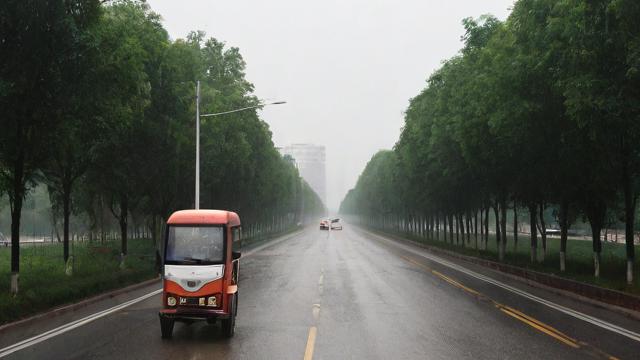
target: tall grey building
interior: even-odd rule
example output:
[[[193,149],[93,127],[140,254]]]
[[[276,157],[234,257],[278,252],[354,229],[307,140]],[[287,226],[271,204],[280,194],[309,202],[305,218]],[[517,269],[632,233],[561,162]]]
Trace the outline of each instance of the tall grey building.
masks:
[[[325,205],[326,203],[326,180],[325,157],[325,146],[309,144],[293,144],[279,149],[282,155],[289,155],[294,159],[299,172],[303,179],[307,182],[320,198]]]

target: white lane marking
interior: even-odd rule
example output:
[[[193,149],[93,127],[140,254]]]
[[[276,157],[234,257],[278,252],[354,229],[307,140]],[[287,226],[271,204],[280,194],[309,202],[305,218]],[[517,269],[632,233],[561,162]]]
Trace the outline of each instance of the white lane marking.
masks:
[[[324,295],[323,294],[323,287],[324,289],[323,282],[324,276],[322,272],[321,271],[320,279],[319,277],[318,284],[318,291],[320,296]]]
[[[60,335],[74,329],[87,324],[108,315],[149,298],[162,292],[162,288],[152,292],[107,309],[63,325],[43,333],[19,342],[4,348],[0,349],[0,358],[5,357],[15,352],[34,345],[56,336]],[[304,233],[306,229],[297,232],[272,241],[248,251],[244,257],[247,257],[269,246],[272,246],[285,240]]]
[[[611,323],[555,303],[532,294],[470,270],[439,257],[428,253],[423,253],[399,243],[385,238],[367,231],[367,233],[389,243],[402,248],[414,254],[435,262],[453,269],[472,277],[494,285],[529,299],[573,317],[584,321],[626,337],[636,341],[640,342],[640,334]]]
[[[161,293],[163,289],[159,289],[152,292],[102,311],[98,312],[75,321],[71,322],[30,338],[11,345],[0,350],[0,358],[7,356],[15,352],[39,343],[56,336],[62,334],[120,310],[129,306],[147,299]]]
[[[315,321],[317,322],[319,318],[321,305],[319,304],[313,304],[312,313],[313,316]]]

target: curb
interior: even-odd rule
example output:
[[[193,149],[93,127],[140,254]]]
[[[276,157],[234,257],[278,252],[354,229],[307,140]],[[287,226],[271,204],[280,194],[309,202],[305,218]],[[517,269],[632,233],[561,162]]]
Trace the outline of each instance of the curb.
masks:
[[[157,277],[122,288],[112,290],[80,301],[80,302],[68,304],[66,305],[19,320],[5,324],[0,326],[0,334],[10,330],[16,326],[26,324],[40,320],[50,318],[70,312],[74,311],[97,302],[108,298],[112,298],[121,294],[125,293],[145,287],[159,281],[160,277]]]
[[[531,270],[511,265],[503,264],[488,260],[460,254],[455,252],[420,243],[403,237],[382,232],[361,228],[366,231],[376,234],[385,236],[396,241],[400,241],[416,245],[438,255],[449,257],[485,267],[522,283],[582,302],[613,311],[636,320],[640,320],[640,297],[615,290],[605,288]]]

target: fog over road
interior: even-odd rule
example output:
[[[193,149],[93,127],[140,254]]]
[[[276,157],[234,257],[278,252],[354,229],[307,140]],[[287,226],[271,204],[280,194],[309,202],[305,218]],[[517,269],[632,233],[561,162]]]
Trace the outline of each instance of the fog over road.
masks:
[[[161,340],[158,316],[161,295],[155,295],[76,328],[9,354],[7,359],[203,359],[207,358],[226,359],[332,359],[532,359],[638,358],[640,346],[640,323],[603,309],[572,301],[546,291],[528,287],[492,271],[474,265],[438,258],[415,246],[386,239],[345,224],[343,231],[320,231],[313,227],[294,235],[245,252],[241,261],[239,306],[235,337],[230,340],[223,338],[219,327],[198,323],[188,325],[177,323],[171,340]],[[159,289],[158,284],[96,304],[79,311],[14,329],[9,333],[0,333],[0,355],[12,344],[51,329]],[[614,331],[592,323],[595,317],[617,325],[621,328]],[[572,309],[580,312],[581,319],[557,309]],[[527,296],[515,293],[510,287],[527,292]],[[553,302],[544,305],[535,296]],[[489,276],[493,284],[483,276]]]

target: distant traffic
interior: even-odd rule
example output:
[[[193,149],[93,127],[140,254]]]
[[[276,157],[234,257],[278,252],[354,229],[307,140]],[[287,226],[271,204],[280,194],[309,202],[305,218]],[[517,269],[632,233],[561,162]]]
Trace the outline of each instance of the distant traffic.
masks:
[[[343,230],[342,225],[339,218],[334,218],[336,219],[324,219],[320,221],[320,230]]]

